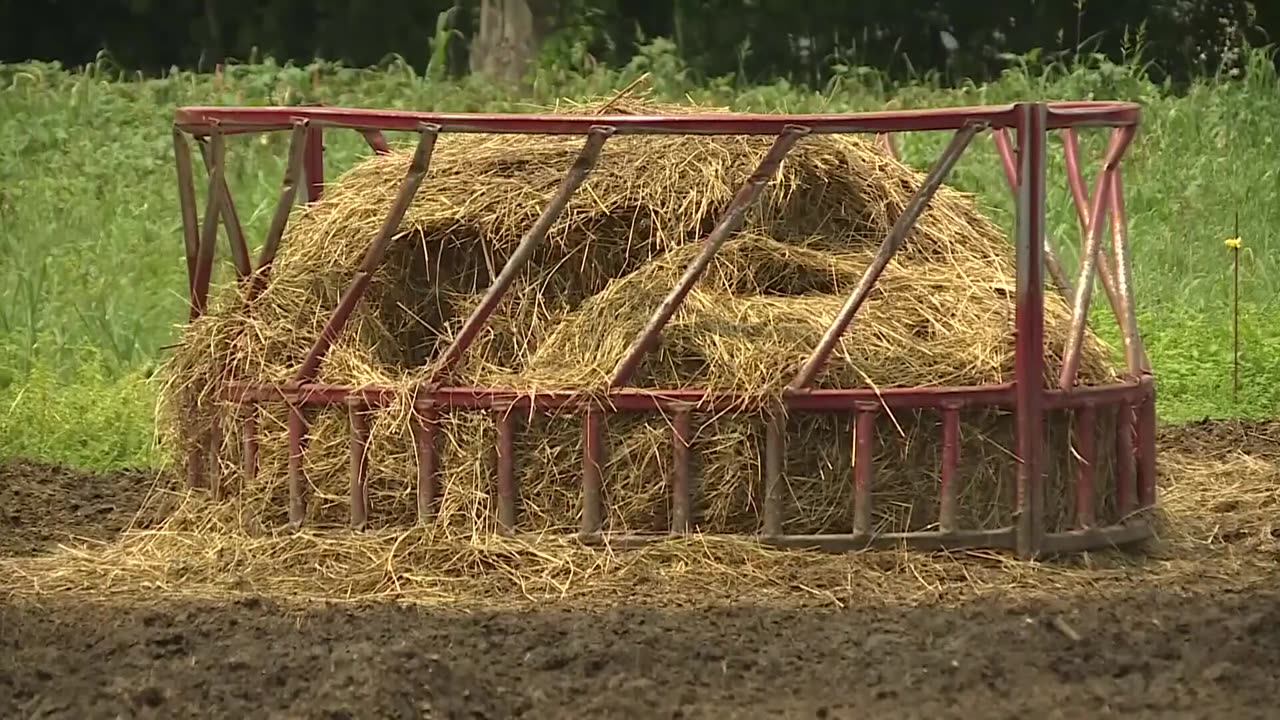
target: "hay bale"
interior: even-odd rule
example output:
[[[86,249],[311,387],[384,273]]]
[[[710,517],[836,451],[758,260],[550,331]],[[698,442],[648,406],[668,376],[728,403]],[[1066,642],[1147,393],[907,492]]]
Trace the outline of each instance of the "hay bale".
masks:
[[[533,389],[597,389],[772,141],[748,137],[622,136],[609,140],[597,165],[453,376],[455,384]],[[859,137],[815,136],[800,141],[742,230],[728,242],[632,380],[637,386],[675,386],[777,393],[817,342],[923,177]],[[410,524],[414,513],[409,391],[444,347],[553,193],[582,145],[577,137],[447,135],[439,139],[432,164],[367,295],[319,371],[319,382],[401,387],[401,400],[373,417],[371,455],[371,519],[375,526]],[[187,328],[183,344],[168,365],[163,424],[178,459],[199,431],[217,422],[228,440],[218,453],[232,479],[239,454],[236,419],[214,396],[226,380],[284,381],[293,373],[331,312],[387,212],[408,164],[409,152],[370,157],[337,179],[319,203],[295,211],[266,289],[251,306],[234,286],[220,291],[208,314]],[[820,388],[995,384],[1012,378],[1014,261],[1008,234],[983,215],[970,196],[942,187],[816,381]],[[763,431],[752,417],[701,417],[698,428],[698,526],[705,531],[751,532],[757,528]],[[880,418],[875,501],[880,530],[918,529],[935,521],[940,417],[920,411]],[[652,531],[666,522],[670,430],[665,418],[614,417],[610,422],[605,496],[610,530]],[[832,531],[849,528],[849,432],[844,418],[793,418],[787,456],[791,532]],[[520,441],[521,526],[533,531],[575,527],[582,442],[576,420],[535,416]],[[493,421],[483,414],[456,413],[445,421],[440,532],[454,536],[491,531]],[[1012,417],[994,410],[963,415],[961,522],[968,526],[1005,522],[1014,473]],[[311,525],[346,522],[347,420],[335,410],[314,418],[308,448]],[[262,471],[255,484],[235,490],[237,522],[259,527],[277,527],[285,521],[285,411],[273,406],[262,411]],[[1066,475],[1067,416],[1050,418],[1049,527],[1054,530],[1070,520]],[[1085,383],[1114,381],[1107,348],[1090,333],[1080,369]],[[1061,351],[1071,314],[1061,297],[1046,295],[1045,336],[1050,351]],[[617,112],[686,112],[690,108],[615,106]],[[1045,383],[1055,379],[1060,357],[1049,355]]]

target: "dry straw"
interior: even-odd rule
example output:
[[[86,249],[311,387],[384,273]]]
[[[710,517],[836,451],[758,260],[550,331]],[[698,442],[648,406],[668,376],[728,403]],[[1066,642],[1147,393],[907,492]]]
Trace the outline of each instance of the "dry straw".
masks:
[[[553,602],[585,607],[620,603],[668,606],[703,606],[745,602],[793,605],[956,604],[980,598],[1024,601],[1038,597],[1052,602],[1079,595],[1120,595],[1151,591],[1228,591],[1273,584],[1280,545],[1276,518],[1280,508],[1280,434],[1275,435],[1269,452],[1165,448],[1161,469],[1162,504],[1167,520],[1159,541],[1138,558],[1110,552],[1044,564],[1015,562],[994,553],[935,554],[880,552],[839,555],[765,550],[746,541],[694,536],[627,552],[585,547],[567,540],[441,539],[420,528],[369,532],[321,531],[245,536],[231,507],[213,504],[205,495],[161,490],[153,495],[132,531],[110,542],[73,542],[39,557],[0,559],[0,593],[37,598],[58,594],[132,602],[163,602],[174,597],[229,598],[261,594],[288,602],[386,600],[458,607],[538,606]]]
[[[772,141],[752,137],[620,136],[607,141],[599,162],[450,380],[458,385],[597,390]],[[640,367],[632,384],[728,389],[771,397],[793,376],[830,323],[923,176],[860,137],[811,136],[797,144],[741,232],[729,241],[662,335],[661,344]],[[553,194],[582,146],[583,138],[446,134],[439,139],[430,168],[365,299],[318,371],[322,383],[400,387],[399,399],[371,419],[371,519],[374,529],[405,528],[414,522],[410,389],[422,378]],[[270,532],[286,523],[284,407],[263,408],[261,474],[250,484],[239,483],[238,417],[215,396],[228,380],[285,382],[295,370],[339,299],[388,210],[410,159],[399,150],[365,160],[334,181],[318,204],[295,211],[265,290],[252,304],[234,287],[222,290],[205,316],[191,325],[168,367],[161,425],[178,460],[201,430],[218,423],[226,439],[218,458],[233,489],[226,508],[245,532]],[[993,384],[1012,379],[1014,262],[1008,234],[981,213],[972,197],[944,186],[926,210],[816,381],[821,388]],[[758,528],[762,431],[757,419],[728,415],[697,420],[697,527],[704,532],[752,532]],[[881,414],[875,498],[878,530],[920,529],[935,522],[940,419],[932,412]],[[663,417],[615,417],[609,423],[605,489],[608,529],[641,532],[663,528],[667,513],[670,429]],[[844,531],[850,527],[848,419],[792,418],[786,461],[790,532]],[[581,442],[576,419],[529,417],[519,443],[521,530],[543,532],[577,527]],[[486,414],[455,413],[444,421],[442,514],[428,534],[441,541],[486,537],[493,528],[493,420]],[[975,410],[962,416],[960,523],[970,526],[1006,522],[1013,477],[1011,416]],[[311,527],[337,526],[347,522],[348,430],[344,408],[313,415],[306,460]],[[1049,421],[1049,530],[1071,523],[1066,485],[1070,417],[1055,413]],[[1046,386],[1056,377],[1071,315],[1065,300],[1046,294]],[[1108,349],[1091,334],[1084,345],[1080,376],[1085,383],[1113,381]],[[612,99],[610,112],[673,113],[707,110]],[[589,104],[560,111],[589,112]]]

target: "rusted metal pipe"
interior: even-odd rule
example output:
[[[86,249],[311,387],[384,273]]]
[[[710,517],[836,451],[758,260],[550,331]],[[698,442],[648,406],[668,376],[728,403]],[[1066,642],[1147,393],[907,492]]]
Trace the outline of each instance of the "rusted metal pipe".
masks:
[[[439,421],[439,412],[433,407],[414,414],[414,420],[411,426],[414,440],[415,454],[417,465],[417,484],[416,493],[418,521],[420,525],[426,526],[432,518],[439,493],[437,440]]]
[[[516,512],[517,492],[515,474],[515,418],[512,406],[497,406],[494,410],[497,429],[496,455],[497,475],[497,512],[499,534],[513,535],[516,523]]]
[[[1079,163],[1078,138],[1073,128],[1063,129],[1065,163],[1069,189],[1071,193],[1082,237],[1086,239],[1091,232],[1089,222],[1092,208]],[[1124,310],[1116,276],[1107,254],[1098,255],[1097,273],[1122,334],[1126,332],[1123,320]],[[1137,130],[1132,127],[1114,129],[1108,146],[1109,153],[1113,143],[1120,142],[1127,148]],[[1139,343],[1138,349],[1142,354],[1144,367],[1150,367],[1144,350]],[[1112,207],[1113,239],[1114,239],[1115,207],[1113,202]]]
[[[853,447],[852,468],[854,492],[853,509],[853,532],[857,535],[865,535],[871,533],[872,504],[872,486],[874,470],[874,447],[875,421],[878,408],[874,406],[861,406],[855,412],[855,421],[853,425]]]
[[[661,332],[705,271],[724,242],[742,226],[747,211],[776,173],[782,161],[799,139],[808,133],[808,128],[788,127],[778,137],[752,174],[737,192],[715,227],[704,241],[700,252],[689,264],[674,288],[666,296],[616,365],[609,381],[609,388],[621,387],[630,380],[643,358],[657,341]]]
[[[364,129],[359,131],[372,151],[376,154],[383,155],[390,153],[390,147],[384,135],[381,131],[373,129]]]
[[[1127,366],[1130,376],[1135,378],[1142,373],[1149,373],[1151,368],[1137,324],[1132,287],[1132,270],[1129,251],[1127,213],[1125,208],[1122,169],[1117,167],[1110,187],[1111,199],[1111,221],[1116,268],[1116,292],[1119,302],[1119,315]]]
[[[1020,161],[1016,245],[1017,266],[1015,359],[1016,437],[1018,459],[1016,528],[1018,554],[1026,560],[1040,555],[1044,539],[1044,483],[1042,459],[1044,423],[1044,326],[1043,239],[1045,224],[1046,123],[1047,107],[1039,103],[1019,104],[1018,157]]]
[[[793,392],[808,388],[815,379],[892,258],[904,241],[918,219],[974,137],[985,128],[978,125],[970,125],[956,132],[950,143],[906,205],[877,251],[876,255],[817,346],[799,371],[787,386],[787,390]]]
[[[1082,255],[1079,279],[1076,285],[1072,320],[1059,378],[1060,390],[1067,391],[1074,387],[1078,372],[1094,282],[1094,274],[1101,251],[1102,234],[1110,207],[1112,196],[1110,188],[1115,172],[1127,146],[1124,133],[1116,133],[1113,137],[1094,189],[1091,218],[1089,222],[1089,233]],[[1116,314],[1118,322],[1121,313]]]
[[[764,490],[763,532],[764,536],[779,536],[783,534],[783,508],[785,449],[785,431],[786,415],[779,409],[767,414],[765,418]]]
[[[522,239],[480,301],[464,322],[454,339],[437,360],[431,374],[431,383],[438,382],[453,369],[487,322],[503,298],[534,254],[575,193],[594,168],[606,139],[612,136],[614,129],[608,126],[595,126],[589,132],[585,144],[550,202]]]
[[[672,475],[670,532],[677,534],[688,534],[692,528],[692,441],[693,437],[692,422],[692,408],[687,406],[678,408],[673,415],[672,452]]]
[[[421,390],[415,405],[419,411],[434,409],[484,410],[499,402],[525,409],[555,410],[579,407],[589,401],[607,402],[610,412],[671,412],[686,404],[708,413],[742,413],[772,403],[754,391],[739,392],[688,388],[623,388],[601,395],[575,390],[549,390],[531,391],[513,388],[481,387],[443,387]],[[839,414],[849,413],[858,403],[872,403],[889,411],[937,408],[950,403],[960,408],[988,408],[1017,409],[1016,381],[970,387],[949,386],[815,389],[781,399],[788,411]],[[349,396],[357,395],[372,405],[385,406],[397,402],[399,389],[390,386],[364,385],[358,387],[316,383],[258,383],[230,380],[222,390],[222,398],[231,402],[292,402],[310,406],[341,406]],[[1043,406],[1046,410],[1073,409],[1087,404],[1112,405],[1121,402],[1137,403],[1149,394],[1155,380],[1149,376],[1133,381],[1077,388],[1068,393],[1053,389],[1044,391]]]
[[[199,221],[197,215],[190,147],[183,132],[175,127],[173,131],[173,139],[178,190],[188,281],[189,302],[194,308],[194,284],[195,270],[199,248]]]
[[[380,266],[400,224],[429,168],[438,132],[434,125],[420,128],[419,142],[393,204],[378,233],[368,248],[354,277],[293,378],[294,382],[303,382],[313,379],[326,353],[342,332],[356,305],[366,292],[374,274]]]
[[[211,497],[214,502],[221,502],[224,496],[225,488],[222,465],[219,458],[224,439],[224,432],[221,423],[215,419],[206,437],[205,453],[211,464],[208,482]]]
[[[257,409],[253,404],[245,406],[242,412],[242,482],[246,485],[254,482],[257,477],[259,466],[259,439],[258,434]]]
[[[195,446],[188,450],[186,468],[187,474],[186,483],[188,489],[199,489],[204,487],[206,482],[205,464],[206,456],[206,432],[199,433]]]
[[[215,128],[209,137],[213,167],[210,173],[210,190],[207,194],[207,201],[196,262],[192,291],[192,300],[190,320],[194,321],[202,315],[206,309],[217,237],[218,222],[220,214],[221,194],[213,190],[221,183],[225,169],[225,145],[223,135]]]
[[[1011,192],[1016,195],[1019,183],[1017,167],[1007,130],[1003,128],[996,128],[992,135],[1000,157],[1006,180]],[[1044,254],[1045,264],[1056,288],[1065,299],[1074,293],[1069,280],[1047,232],[1044,241]]]
[[[175,110],[174,122],[189,133],[202,134],[216,121],[228,132],[259,132],[266,129],[287,129],[293,117],[305,117],[332,127],[394,131],[412,131],[422,122],[441,125],[447,132],[577,135],[602,121],[600,117],[587,115],[511,113],[503,114],[467,113],[445,113],[329,107],[259,107],[185,106]],[[990,106],[881,111],[865,113],[835,113],[790,115],[734,113],[690,113],[671,116],[633,115],[609,115],[608,122],[619,127],[619,134],[745,135],[777,136],[789,125],[805,125],[816,134],[880,133],[955,130],[975,121],[997,127],[1016,127],[1017,106],[1006,104]],[[1049,103],[1049,127],[1135,125],[1142,111],[1139,103],[1115,101],[1068,101]]]
[[[1116,438],[1116,494],[1118,521],[1123,521],[1134,512],[1136,501],[1135,419],[1132,405],[1126,403],[1120,405],[1117,409]]]
[[[369,510],[368,483],[368,450],[370,431],[367,415],[368,407],[357,399],[348,400],[348,413],[350,428],[350,443],[349,447],[350,461],[350,519],[351,527],[356,530],[362,530],[367,526]]]
[[[898,149],[895,138],[893,133],[888,132],[886,133],[880,133],[876,135],[876,144],[882,148],[886,154],[895,160],[901,160],[901,155]]]
[[[280,193],[257,264],[257,269],[250,285],[249,296],[251,300],[264,286],[279,248],[281,240],[293,206],[296,202],[301,176],[307,129],[307,122],[302,120],[295,123],[291,135],[288,158]]]
[[[307,423],[301,406],[290,405],[287,425],[288,437],[288,482],[289,504],[289,522],[291,529],[295,531],[301,528],[305,520],[306,512],[306,498],[304,494],[304,488],[307,483],[304,464],[305,442]]]
[[[604,459],[603,435],[604,411],[593,405],[586,409],[583,419],[583,463],[582,478],[583,490],[580,527],[580,532],[584,535],[595,535],[601,532],[603,515],[602,488],[602,479]]]
[[[1146,398],[1138,405],[1136,426],[1137,476],[1137,501],[1139,509],[1147,509],[1155,506],[1157,498],[1156,441],[1156,430],[1157,418],[1153,388],[1150,396]]]
[[[323,128],[312,123],[307,129],[306,138],[306,147],[304,165],[306,177],[306,196],[308,204],[319,201],[323,195],[324,177],[324,151]]]
[[[212,176],[212,168],[209,147],[202,141],[199,145],[210,184],[210,191],[217,191],[221,196],[219,203],[222,222],[228,237],[233,264],[239,279],[243,280],[251,275],[252,267],[243,227],[234,203],[234,199],[225,177],[225,171],[216,185]]]
[[[1080,277],[1073,303],[1072,318],[1059,377],[1059,389],[1067,391],[1075,386],[1088,319],[1097,258],[1099,254],[1103,224],[1109,208],[1109,197],[1107,190],[1111,180],[1111,174],[1104,172],[1097,183],[1091,230],[1084,246],[1081,261]]]
[[[940,472],[939,527],[940,532],[948,534],[957,531],[957,505],[959,490],[957,476],[960,446],[959,425],[959,412],[957,407],[944,407],[943,412],[942,452]]]
[[[1076,486],[1075,490],[1077,526],[1083,530],[1096,525],[1096,463],[1097,459],[1096,444],[1096,415],[1093,406],[1084,406],[1075,411],[1075,446]]]

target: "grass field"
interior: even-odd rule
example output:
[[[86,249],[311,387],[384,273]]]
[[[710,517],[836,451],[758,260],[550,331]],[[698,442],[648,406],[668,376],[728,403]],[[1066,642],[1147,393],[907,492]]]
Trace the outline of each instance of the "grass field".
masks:
[[[616,72],[544,79],[530,97],[518,101],[480,83],[445,84],[427,81],[400,67],[375,69],[240,67],[218,85],[211,76],[179,72],[162,79],[121,79],[100,68],[71,72],[44,65],[0,66],[0,456],[47,460],[100,469],[151,464],[154,388],[147,380],[185,315],[183,266],[169,124],[174,107],[183,104],[259,104],[319,100],[331,104],[427,110],[520,110],[566,97],[607,94],[635,76]],[[817,94],[785,85],[687,87],[676,77],[655,73],[655,91],[671,99],[686,96],[743,110],[808,112],[1006,102],[1022,99],[1124,98],[1144,104],[1143,128],[1125,163],[1139,320],[1159,379],[1161,417],[1170,422],[1206,417],[1268,416],[1280,405],[1280,266],[1270,228],[1280,223],[1280,176],[1273,161],[1280,111],[1280,84],[1268,59],[1260,57],[1245,81],[1206,79],[1175,95],[1123,65],[1011,73],[993,84],[955,89],[849,81]],[[229,179],[252,238],[262,238],[281,175],[284,137],[265,144],[231,143]],[[962,162],[953,181],[982,195],[997,218],[1009,225],[1011,203],[992,147],[982,142]],[[1231,254],[1224,244],[1237,214],[1244,246],[1241,256],[1242,387],[1237,399],[1231,394]],[[1077,232],[1056,142],[1052,148],[1050,230],[1069,260]],[[932,135],[901,138],[907,160],[923,168],[947,139]],[[330,177],[362,149],[357,137],[330,139]],[[1117,338],[1105,302],[1095,302],[1095,325],[1108,340]],[[1101,150],[1101,134],[1085,136],[1091,174]]]

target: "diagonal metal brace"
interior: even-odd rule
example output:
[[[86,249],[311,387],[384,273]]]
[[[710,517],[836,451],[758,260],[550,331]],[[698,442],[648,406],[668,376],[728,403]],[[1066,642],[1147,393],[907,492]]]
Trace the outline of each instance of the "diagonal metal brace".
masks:
[[[201,232],[192,285],[190,321],[194,321],[202,315],[206,309],[213,264],[222,197],[222,194],[215,190],[223,181],[225,169],[225,146],[224,137],[219,128],[215,126],[209,135],[211,160],[210,177],[210,190],[207,194],[207,202]]]
[[[593,126],[581,151],[549,204],[521,240],[483,297],[465,321],[457,335],[435,363],[427,384],[437,383],[449,373],[474,341],[516,279],[538,248],[577,190],[594,168],[605,141],[615,133],[613,126]]]
[[[266,282],[279,247],[291,210],[295,203],[300,185],[308,122],[303,118],[294,123],[290,141],[289,153],[281,190],[273,216],[258,260],[257,267],[248,290],[248,297],[251,301],[262,289]]]
[[[1074,386],[1079,366],[1094,282],[1095,273],[1100,257],[1102,234],[1107,225],[1107,216],[1111,209],[1110,204],[1113,196],[1110,189],[1115,177],[1115,172],[1131,140],[1132,133],[1118,132],[1113,135],[1094,189],[1091,217],[1088,225],[1089,231],[1081,261],[1080,273],[1074,298],[1072,320],[1059,378],[1059,388],[1066,392]],[[1121,321],[1122,309],[1113,305],[1117,320]]]
[[[340,335],[356,305],[367,290],[374,274],[380,266],[395,234],[416,193],[429,169],[430,161],[440,129],[439,125],[419,124],[420,138],[407,172],[389,212],[373,241],[368,248],[354,277],[293,378],[293,382],[302,383],[313,379],[325,355]]]
[[[800,139],[810,133],[808,128],[790,125],[780,134],[752,174],[737,193],[713,230],[704,241],[701,253],[690,262],[681,278],[655,311],[645,326],[616,365],[609,382],[610,389],[623,386],[630,380],[643,358],[656,342],[662,330],[681,305],[694,285],[701,277],[724,242],[743,225],[747,210],[757,200],[763,189],[773,178],[785,157]]]
[[[984,125],[975,123],[966,125],[955,133],[950,143],[902,211],[878,250],[875,257],[813,352],[788,385],[786,390],[793,392],[808,388],[826,363],[835,347],[875,285],[880,276],[952,169],[977,134],[985,129]]]
[[[1136,321],[1132,283],[1132,270],[1129,252],[1127,214],[1125,206],[1122,168],[1117,168],[1110,188],[1113,243],[1116,265],[1116,293],[1120,301],[1122,334],[1127,366],[1130,373],[1135,378],[1141,374],[1151,372],[1151,367]]]
[[[210,175],[210,191],[217,191],[221,196],[219,201],[221,218],[228,237],[232,258],[238,277],[242,280],[252,274],[252,266],[242,224],[234,204],[234,200],[226,180],[225,171],[216,186],[212,185],[212,161],[208,144],[200,141],[199,145],[206,170]]]
[[[1001,162],[1006,180],[1011,192],[1016,196],[1020,183],[1020,179],[1007,129],[1002,127],[994,130],[992,134],[993,140],[1001,157]],[[1074,292],[1059,259],[1047,232],[1044,238],[1044,254],[1045,264],[1058,290],[1065,298]]]
[[[1112,268],[1105,253],[1098,255],[1097,272],[1123,335],[1127,360],[1136,355],[1137,364],[1130,362],[1130,371],[1150,370],[1150,362],[1136,330],[1131,334],[1126,322],[1126,306],[1132,304],[1131,285],[1123,275],[1128,272],[1125,268]],[[1063,129],[1064,151],[1069,186],[1082,232],[1085,236],[1090,232],[1089,219],[1091,208],[1088,192],[1080,167],[1078,138],[1074,128]],[[1126,218],[1119,183],[1119,168],[1116,168],[1110,192],[1112,206],[1111,219],[1113,246],[1118,242],[1126,248],[1122,259],[1120,250],[1116,248],[1117,264],[1128,263]],[[1112,130],[1112,143],[1121,135],[1127,148],[1137,130],[1133,126]]]

